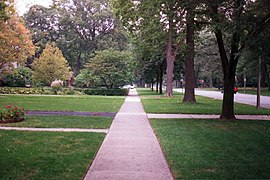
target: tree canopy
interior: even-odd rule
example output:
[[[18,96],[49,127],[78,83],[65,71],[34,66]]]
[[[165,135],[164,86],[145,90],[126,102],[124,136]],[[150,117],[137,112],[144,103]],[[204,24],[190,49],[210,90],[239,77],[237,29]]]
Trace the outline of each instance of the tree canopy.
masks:
[[[64,81],[68,79],[70,75],[70,68],[60,49],[57,47],[55,43],[48,43],[40,56],[37,60],[35,60],[32,66],[33,70],[33,74],[32,76],[33,82],[37,85],[43,85],[48,86],[55,80],[60,80]]]

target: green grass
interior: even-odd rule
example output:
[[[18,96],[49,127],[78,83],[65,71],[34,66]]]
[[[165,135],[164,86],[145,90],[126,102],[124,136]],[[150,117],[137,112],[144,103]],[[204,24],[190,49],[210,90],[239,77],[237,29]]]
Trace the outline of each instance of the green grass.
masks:
[[[270,122],[264,121],[241,121],[227,122],[215,120],[169,119],[151,119],[151,124],[154,129],[161,144],[163,151],[176,179],[270,179],[270,155],[269,151],[270,147]]]
[[[256,95],[257,93],[257,89],[255,88],[247,88],[245,92],[244,93],[244,88],[239,88],[239,91],[237,92],[241,93],[250,94]],[[270,91],[266,88],[261,88],[261,95],[264,96],[270,96]]]
[[[174,97],[173,98],[167,97],[162,96],[164,95],[159,95],[154,92],[153,92],[148,89],[138,89],[138,92],[141,98],[144,108],[147,113],[171,113],[198,114],[221,114],[222,102],[223,101],[210,98],[200,96],[196,96],[197,103],[184,103],[182,102],[183,98],[183,94],[179,93],[174,93]],[[235,114],[264,114],[269,115],[270,113],[270,109],[258,109],[257,110],[255,106],[246,105],[237,103],[235,103]]]
[[[26,120],[21,122],[15,123],[4,124],[0,124],[0,126],[17,127],[24,127],[45,128],[76,128],[95,129],[102,129],[109,128],[113,119],[110,117],[95,117],[75,116],[26,116]]]
[[[1,146],[0,151],[0,179],[67,179],[82,179],[99,148],[106,134],[92,133],[74,133],[52,132],[34,132],[0,131],[0,142]]]
[[[13,104],[18,106],[23,107],[27,110],[42,110],[53,111],[51,110],[58,111],[71,111],[94,112],[117,112],[121,106],[124,101],[124,97],[115,97],[93,96],[60,96],[28,95],[0,95],[0,107],[9,104]]]

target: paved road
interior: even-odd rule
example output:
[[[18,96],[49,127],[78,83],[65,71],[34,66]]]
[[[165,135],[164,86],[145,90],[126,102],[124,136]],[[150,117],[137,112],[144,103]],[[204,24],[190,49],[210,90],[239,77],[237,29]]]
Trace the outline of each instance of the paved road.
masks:
[[[237,93],[236,95],[235,93],[234,101],[240,103],[256,106],[256,103],[257,99],[256,95],[245,94]],[[223,99],[223,94],[219,91],[209,91],[198,89],[196,89],[195,92],[196,95],[204,96],[209,97],[216,99]],[[268,96],[261,96],[261,107],[270,109],[270,97]],[[174,89],[174,91],[178,92],[182,92],[182,89]]]

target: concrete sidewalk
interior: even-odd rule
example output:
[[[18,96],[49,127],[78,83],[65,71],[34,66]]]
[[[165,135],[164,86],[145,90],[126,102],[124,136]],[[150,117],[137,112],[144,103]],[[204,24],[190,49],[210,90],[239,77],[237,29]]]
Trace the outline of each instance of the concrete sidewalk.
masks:
[[[87,180],[102,180],[106,179],[115,180],[125,179],[128,180],[165,180],[174,179],[170,171],[167,163],[164,157],[158,141],[151,127],[135,89],[131,89],[129,95],[126,99],[120,110],[116,116],[106,137],[97,155],[84,179]]]

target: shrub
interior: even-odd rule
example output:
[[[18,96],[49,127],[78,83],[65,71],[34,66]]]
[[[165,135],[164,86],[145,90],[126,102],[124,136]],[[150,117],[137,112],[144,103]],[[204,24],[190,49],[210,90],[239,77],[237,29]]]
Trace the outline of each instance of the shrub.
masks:
[[[98,95],[113,96],[124,96],[128,94],[128,90],[126,89],[92,89],[88,88],[90,89],[84,89],[84,91],[82,91],[86,94],[91,95]]]
[[[19,108],[16,106],[11,105],[7,105],[5,106],[1,109],[0,110],[0,123],[4,123],[17,122],[21,121],[25,119],[25,112],[24,108]]]
[[[3,80],[5,85],[12,87],[24,87],[31,84],[31,76],[32,72],[30,68],[24,67],[20,67],[16,69],[10,74],[5,74]]]
[[[62,90],[63,82],[64,81],[59,80],[55,80],[51,83],[51,87],[54,94],[58,94],[58,92]]]

